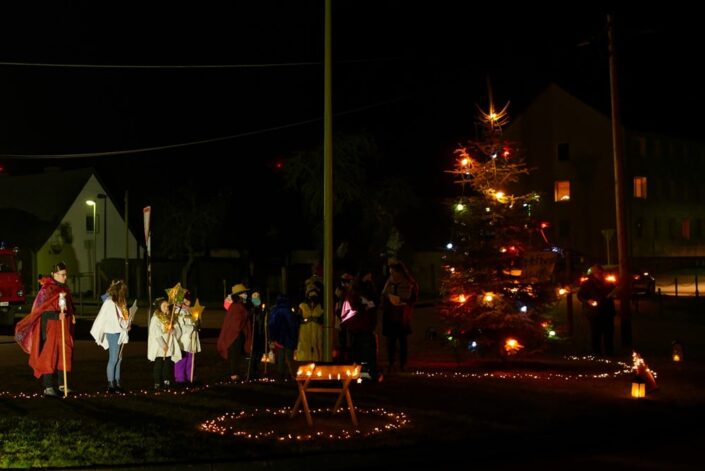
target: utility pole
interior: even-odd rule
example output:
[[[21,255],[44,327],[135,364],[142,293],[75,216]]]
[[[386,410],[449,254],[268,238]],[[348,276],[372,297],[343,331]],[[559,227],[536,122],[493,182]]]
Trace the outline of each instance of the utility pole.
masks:
[[[631,277],[628,264],[627,241],[627,232],[623,175],[622,154],[623,149],[621,128],[619,117],[616,55],[614,39],[614,31],[613,16],[609,13],[607,17],[610,87],[613,155],[614,173],[617,242],[619,271],[619,286],[621,341],[623,347],[632,347],[631,305]]]
[[[323,213],[324,225],[324,251],[323,255],[324,269],[324,342],[323,349],[324,361],[332,362],[332,353],[334,329],[334,303],[333,258],[333,149],[332,126],[332,66],[331,37],[332,29],[331,0],[325,0],[324,90],[324,191],[323,197],[324,203]]]

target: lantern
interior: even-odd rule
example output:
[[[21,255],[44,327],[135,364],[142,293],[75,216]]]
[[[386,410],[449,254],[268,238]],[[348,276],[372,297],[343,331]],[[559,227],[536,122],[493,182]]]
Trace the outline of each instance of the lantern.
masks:
[[[631,397],[636,398],[644,398],[646,394],[646,386],[644,381],[640,378],[635,378],[631,386]]]
[[[672,361],[675,362],[679,362],[683,361],[683,347],[681,343],[677,341],[674,341],[672,345]]]

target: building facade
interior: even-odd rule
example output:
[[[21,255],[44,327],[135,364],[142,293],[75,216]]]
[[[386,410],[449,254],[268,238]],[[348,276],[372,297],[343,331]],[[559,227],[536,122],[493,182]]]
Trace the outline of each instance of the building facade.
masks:
[[[552,243],[581,255],[590,263],[617,264],[617,249],[615,223],[615,189],[610,118],[554,84],[550,84],[504,132],[507,139],[517,141],[524,150],[527,164],[533,170],[526,180],[526,190],[539,191],[543,202],[535,215],[548,223],[547,234]],[[628,254],[635,269],[667,269],[676,267],[701,265],[705,259],[705,184],[700,176],[705,168],[705,142],[638,132],[627,129],[624,133],[624,185],[627,226]]]

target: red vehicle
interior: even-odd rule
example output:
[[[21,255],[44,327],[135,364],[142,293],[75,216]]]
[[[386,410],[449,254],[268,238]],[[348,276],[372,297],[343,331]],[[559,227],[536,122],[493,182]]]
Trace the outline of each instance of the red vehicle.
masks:
[[[17,256],[19,249],[16,247],[11,249],[6,247],[4,243],[0,242],[0,325],[13,325],[15,313],[25,302],[25,293],[21,277],[18,268],[18,263]]]

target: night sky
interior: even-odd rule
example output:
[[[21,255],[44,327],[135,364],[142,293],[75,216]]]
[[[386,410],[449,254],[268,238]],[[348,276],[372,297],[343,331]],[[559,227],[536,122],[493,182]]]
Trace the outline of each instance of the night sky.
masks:
[[[279,195],[280,180],[272,164],[297,151],[313,148],[322,143],[323,1],[294,2],[236,2],[232,5],[198,2],[188,8],[164,2],[138,8],[61,2],[11,12],[3,4],[0,36],[0,98],[0,162],[10,174],[21,174],[52,166],[67,168],[95,165],[114,195],[129,189],[136,207],[147,205],[161,185],[200,179],[206,191],[224,186],[238,187],[233,202],[243,202],[243,195]],[[459,5],[456,1],[412,5],[408,2],[334,0],[334,131],[339,132],[367,132],[374,136],[391,169],[413,176],[419,196],[429,201],[453,190],[442,170],[451,164],[454,145],[472,136],[475,104],[486,105],[486,78],[491,77],[497,102],[511,101],[510,113],[516,114],[552,80],[608,113],[609,95],[605,16],[600,10],[566,11],[512,11],[500,5],[492,10]],[[705,78],[699,64],[703,42],[694,14],[658,11],[616,12],[622,113],[628,127],[696,137],[705,95]],[[208,140],[228,136],[241,136],[213,143],[113,156],[55,159],[10,158],[6,155],[103,153]],[[146,65],[199,65],[288,64],[268,67],[162,68],[64,67],[32,66],[26,64]],[[293,212],[283,203],[278,210],[248,197],[247,211],[276,219]],[[420,243],[430,247],[439,243],[444,231],[436,231]],[[422,213],[434,212],[430,203]]]

